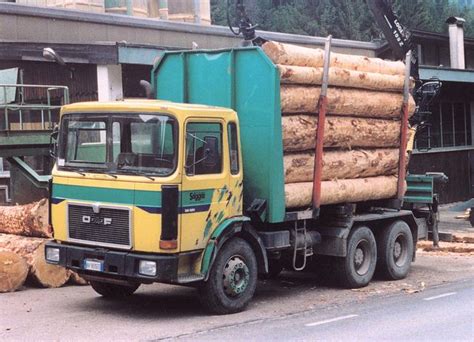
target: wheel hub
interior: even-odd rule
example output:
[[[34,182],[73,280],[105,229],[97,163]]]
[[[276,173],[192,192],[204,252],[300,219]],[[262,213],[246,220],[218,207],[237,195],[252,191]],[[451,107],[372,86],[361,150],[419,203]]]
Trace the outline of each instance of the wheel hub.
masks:
[[[353,261],[355,270],[359,275],[363,275],[367,273],[370,267],[371,258],[370,254],[370,250],[368,241],[364,240],[361,240],[357,246],[354,254]]]
[[[223,277],[223,284],[224,290],[227,295],[231,297],[235,297],[243,293],[246,289],[248,285],[250,277],[250,272],[242,257],[238,256],[232,256],[227,262],[224,268]]]
[[[358,248],[356,251],[355,256],[355,262],[356,266],[360,267],[362,264],[364,260],[364,253],[362,249]]]
[[[402,249],[401,246],[402,245],[398,242],[396,242],[394,246],[394,255],[395,259],[396,259],[400,258]]]
[[[393,256],[395,264],[400,267],[404,265],[407,261],[409,257],[407,253],[407,243],[406,239],[403,235],[399,235],[395,240],[394,246],[393,249]]]

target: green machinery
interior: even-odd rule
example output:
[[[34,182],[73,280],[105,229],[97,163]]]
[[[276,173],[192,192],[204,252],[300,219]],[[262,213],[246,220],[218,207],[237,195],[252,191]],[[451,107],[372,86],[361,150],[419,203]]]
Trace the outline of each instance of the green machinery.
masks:
[[[406,178],[407,184],[407,190],[404,199],[404,207],[413,211],[414,215],[419,218],[425,218],[427,225],[424,230],[420,229],[419,232],[423,232],[425,236],[418,236],[421,238],[428,238],[428,234],[431,233],[434,246],[438,246],[439,242],[439,234],[438,230],[439,212],[438,213],[439,198],[437,193],[435,193],[435,184],[439,183],[443,184],[448,182],[448,177],[443,173],[429,172],[423,175],[413,174],[408,174]]]
[[[27,156],[49,156],[50,144],[50,136],[56,122],[57,115],[62,105],[69,103],[69,89],[65,86],[41,85],[13,84],[0,84],[0,112],[4,113],[0,121],[0,158],[5,158],[10,163],[12,175],[11,182],[13,189],[13,199],[16,189],[24,191],[29,187],[33,189],[47,190],[50,176],[47,174],[41,175],[23,159]],[[31,102],[24,99],[27,92],[32,93],[43,99]],[[47,164],[44,168],[46,174],[46,169],[50,170]]]

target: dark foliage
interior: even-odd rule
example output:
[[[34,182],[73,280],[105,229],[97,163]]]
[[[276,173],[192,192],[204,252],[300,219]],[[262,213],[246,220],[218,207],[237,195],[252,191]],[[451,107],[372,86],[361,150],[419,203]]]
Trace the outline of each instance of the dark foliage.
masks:
[[[365,0],[246,0],[245,4],[249,15],[253,21],[259,24],[261,29],[273,31],[316,36],[324,36],[331,34],[336,38],[369,41],[380,37],[381,33],[374,21],[373,17],[368,8]],[[466,19],[465,34],[469,37],[474,37],[474,8],[465,0],[386,0],[391,2],[402,23],[410,29],[418,29],[437,32],[447,32],[445,21],[449,16],[459,16]],[[211,0],[212,18],[213,24],[220,25],[227,25],[227,18],[226,14],[227,0]],[[234,13],[233,5],[230,13]],[[236,0],[231,0],[232,5]]]

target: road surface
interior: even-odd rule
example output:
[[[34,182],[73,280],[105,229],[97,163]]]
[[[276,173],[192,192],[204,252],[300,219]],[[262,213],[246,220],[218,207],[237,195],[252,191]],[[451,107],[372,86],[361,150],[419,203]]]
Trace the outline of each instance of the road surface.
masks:
[[[275,280],[260,281],[254,298],[247,311],[238,314],[223,316],[209,316],[201,309],[194,288],[155,284],[141,287],[133,297],[121,302],[108,301],[100,297],[88,286],[69,286],[57,289],[38,289],[28,288],[14,293],[0,294],[0,341],[35,341],[39,340],[78,341],[135,341],[183,338],[193,340],[221,339],[233,336],[238,340],[271,338],[292,339],[347,339],[360,336],[371,336],[402,340],[401,336],[414,338],[420,334],[428,333],[430,337],[442,337],[448,330],[450,342],[455,337],[474,340],[472,333],[472,319],[470,334],[466,333],[466,322],[461,319],[467,312],[471,318],[473,293],[468,291],[474,280],[474,257],[450,255],[439,256],[420,252],[407,279],[390,282],[375,280],[366,288],[355,290],[340,289],[324,279],[324,274],[285,272]],[[391,315],[399,327],[405,323],[406,328],[400,332],[385,322]],[[427,301],[423,298],[456,291],[456,295]],[[326,324],[319,323],[332,319],[340,319]],[[335,329],[339,335],[331,335],[331,329]],[[293,322],[280,330],[286,321]],[[446,306],[455,301],[455,308]],[[318,323],[314,326],[305,326],[312,323]],[[424,316],[429,320],[420,320]]]
[[[472,280],[442,286],[409,296],[399,295],[381,299],[376,297],[362,304],[350,304],[327,309],[309,312],[304,314],[265,320],[223,328],[197,334],[183,335],[179,340],[190,341],[220,341],[224,340],[247,341],[339,341],[343,340],[376,341],[474,341],[474,285]]]

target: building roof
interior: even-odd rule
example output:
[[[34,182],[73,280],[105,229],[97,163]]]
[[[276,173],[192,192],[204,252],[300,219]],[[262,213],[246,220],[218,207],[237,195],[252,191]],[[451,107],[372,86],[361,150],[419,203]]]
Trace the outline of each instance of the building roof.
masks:
[[[129,42],[154,44],[168,47],[189,48],[196,42],[202,49],[236,47],[243,38],[233,36],[228,27],[218,26],[209,26],[161,20],[150,18],[139,18],[130,16],[107,13],[95,13],[47,7],[36,7],[0,2],[0,28],[4,27],[2,31],[2,37],[11,41],[26,41],[35,42],[39,41],[59,43],[85,43],[109,41],[116,42],[124,41]],[[265,39],[274,40],[282,42],[312,46],[323,46],[326,38],[262,31],[258,31],[258,35]],[[337,39],[333,39],[332,45],[337,50],[349,53],[373,56],[380,43],[365,42]]]
[[[449,40],[449,35],[446,33],[442,33],[427,31],[415,29],[416,30],[411,30],[413,37],[416,41],[422,40],[439,41],[443,41],[448,42]],[[474,38],[468,37],[464,37],[465,46],[466,45],[474,46]]]

